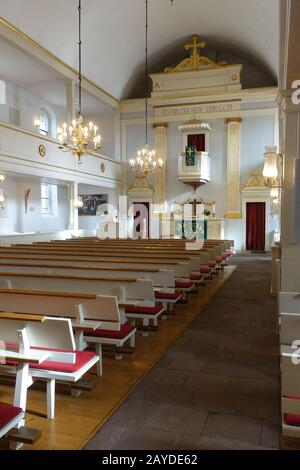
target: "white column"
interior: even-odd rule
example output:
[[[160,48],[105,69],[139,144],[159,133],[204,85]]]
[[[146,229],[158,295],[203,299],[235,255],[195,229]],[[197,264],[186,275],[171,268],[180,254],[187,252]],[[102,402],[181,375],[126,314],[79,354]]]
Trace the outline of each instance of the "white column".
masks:
[[[240,186],[240,171],[241,149],[241,118],[231,118],[226,120],[228,127],[227,163],[227,210],[225,216],[227,218],[241,218]]]
[[[291,101],[291,92],[285,91],[279,102],[281,109],[281,121],[280,144],[279,151],[285,154],[284,175],[282,196],[281,215],[282,232],[281,237],[282,245],[285,246],[294,243],[300,243],[300,235],[299,204],[300,196],[298,179],[299,175],[300,141],[300,105],[294,105]]]
[[[160,159],[163,161],[163,167],[160,171],[155,174],[154,181],[154,203],[160,205],[160,209],[159,212],[165,212],[165,207],[167,199],[167,178],[166,180],[167,172],[167,132],[168,124],[166,123],[153,124],[154,130],[156,158],[157,160]]]
[[[76,182],[70,182],[72,183],[68,183],[68,189],[69,211],[69,222],[68,229],[71,230],[78,230],[79,226],[78,221],[78,208],[75,207],[75,202],[78,201],[78,183]]]
[[[66,83],[66,100],[67,118],[69,123],[71,123],[73,119],[74,119],[76,115],[76,111],[75,106],[76,98],[75,96],[76,92],[75,81],[73,80],[67,80]]]

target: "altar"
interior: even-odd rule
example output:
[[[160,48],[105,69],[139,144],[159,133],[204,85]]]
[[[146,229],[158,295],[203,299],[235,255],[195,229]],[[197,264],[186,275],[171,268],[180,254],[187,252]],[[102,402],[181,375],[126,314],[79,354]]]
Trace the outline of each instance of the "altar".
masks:
[[[181,203],[177,202],[171,207],[170,214],[161,214],[161,226],[170,227],[169,232],[169,236],[172,238],[196,238],[221,240],[225,238],[225,218],[216,218],[216,205],[215,201],[207,201],[200,199],[191,198]],[[165,236],[168,237],[168,232],[165,230]],[[162,229],[162,233],[164,236],[164,232]]]
[[[140,215],[141,223],[135,222],[141,236],[154,238],[160,235],[164,238],[189,235],[193,232],[202,233],[204,238],[219,240],[233,239],[237,249],[245,249],[246,212],[242,187],[252,173],[263,169],[265,145],[274,145],[278,136],[278,115],[276,101],[277,87],[245,89],[243,81],[246,65],[239,63],[234,56],[230,58],[209,49],[205,52],[205,44],[200,37],[195,35],[183,46],[188,55],[178,64],[150,75],[153,87],[149,103],[152,113],[149,121],[153,125],[149,133],[150,147],[156,151],[156,159],[163,162],[162,170],[148,178],[153,193],[139,192],[131,186],[133,180],[129,162],[143,136],[144,119],[136,113],[143,112],[143,103],[139,101],[124,103],[122,109],[122,163],[127,166],[127,182],[125,190],[130,202],[142,209],[148,209],[149,219],[144,215]],[[268,234],[273,231],[275,209],[272,204],[266,204]],[[204,200],[205,211],[199,221],[192,206]],[[190,214],[180,214],[180,206],[186,203],[191,205]],[[131,217],[129,226],[133,226],[134,222]],[[206,203],[215,203],[208,207]]]

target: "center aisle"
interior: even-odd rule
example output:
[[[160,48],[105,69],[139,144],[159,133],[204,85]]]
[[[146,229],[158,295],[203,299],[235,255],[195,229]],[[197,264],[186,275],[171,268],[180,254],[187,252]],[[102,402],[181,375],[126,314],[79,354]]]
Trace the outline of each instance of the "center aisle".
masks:
[[[276,300],[270,297],[270,284],[271,260],[265,256],[233,256],[232,264],[239,266],[205,308],[152,370],[141,382],[122,405],[87,445],[85,449],[147,449],[222,449],[279,448],[279,370],[276,304]]]

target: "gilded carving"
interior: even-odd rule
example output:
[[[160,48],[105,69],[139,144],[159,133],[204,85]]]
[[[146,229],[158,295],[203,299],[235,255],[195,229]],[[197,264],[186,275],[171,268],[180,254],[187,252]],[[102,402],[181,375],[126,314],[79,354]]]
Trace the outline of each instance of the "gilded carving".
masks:
[[[269,186],[266,180],[262,175],[258,174],[252,174],[249,178],[248,182],[241,186],[242,191],[243,189],[256,188],[269,187]]]
[[[194,35],[192,38],[192,42],[185,45],[184,48],[191,53],[190,57],[185,59],[176,66],[174,67],[169,67],[164,70],[165,73],[170,73],[190,71],[196,71],[204,69],[215,68],[219,68],[226,67],[227,63],[223,61],[221,62],[215,62],[207,57],[201,55],[200,50],[206,46],[206,42],[199,42],[200,39],[198,35]]]
[[[39,153],[39,155],[43,158],[45,158],[47,153],[46,146],[44,144],[40,144],[38,149]]]

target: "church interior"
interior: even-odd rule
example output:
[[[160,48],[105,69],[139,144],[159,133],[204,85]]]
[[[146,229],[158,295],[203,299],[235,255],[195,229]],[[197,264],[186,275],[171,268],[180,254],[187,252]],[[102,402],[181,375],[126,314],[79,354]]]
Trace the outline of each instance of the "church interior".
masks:
[[[300,0],[66,0],[0,0],[0,451],[69,450],[125,451],[142,450],[300,450],[300,283],[298,275],[300,256],[300,58]]]

